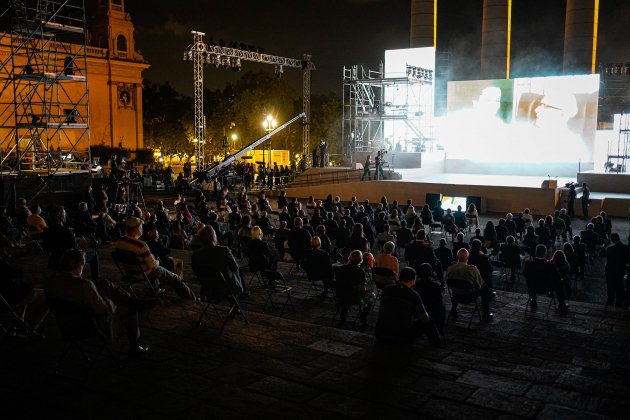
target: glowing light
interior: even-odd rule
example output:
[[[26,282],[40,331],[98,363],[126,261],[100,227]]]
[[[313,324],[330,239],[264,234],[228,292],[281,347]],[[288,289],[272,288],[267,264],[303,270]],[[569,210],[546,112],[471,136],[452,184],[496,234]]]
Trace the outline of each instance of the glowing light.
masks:
[[[510,79],[510,73],[511,39],[512,15],[512,0],[508,0],[508,8],[507,31],[507,51],[506,56],[507,54],[506,61],[506,79]]]
[[[232,134],[231,137],[233,141],[236,141],[238,138],[237,134]]]
[[[595,74],[596,56],[597,48],[598,30],[598,26],[599,4],[599,0],[595,0],[594,5],[593,33],[592,48],[592,56],[591,69],[591,73]]]

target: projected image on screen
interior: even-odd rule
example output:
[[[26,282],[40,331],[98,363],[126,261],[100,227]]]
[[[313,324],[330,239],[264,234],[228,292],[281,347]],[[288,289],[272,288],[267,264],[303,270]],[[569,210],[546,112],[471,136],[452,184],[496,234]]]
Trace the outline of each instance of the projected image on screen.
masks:
[[[446,210],[446,209],[450,209],[456,212],[459,205],[464,211],[466,208],[466,197],[459,197],[445,196],[441,197],[442,208]]]
[[[596,127],[599,75],[581,75],[520,79],[448,82],[447,115],[442,137],[449,158],[494,162],[542,163],[549,162],[592,162]]]

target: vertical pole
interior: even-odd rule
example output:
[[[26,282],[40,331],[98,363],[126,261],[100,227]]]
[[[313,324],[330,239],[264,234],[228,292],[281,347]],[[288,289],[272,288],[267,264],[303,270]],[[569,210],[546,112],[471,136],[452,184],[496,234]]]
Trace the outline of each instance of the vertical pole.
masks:
[[[203,107],[203,71],[204,59],[203,55],[207,52],[206,46],[203,40],[204,33],[195,31],[191,31],[194,39],[191,49],[193,62],[194,80],[194,133],[196,170],[199,171],[205,169],[205,125]]]
[[[309,141],[310,107],[311,83],[311,76],[310,63],[311,55],[305,53],[303,56],[303,111],[306,117],[305,125],[303,124],[302,142],[303,150],[303,155],[308,164],[309,154]]]

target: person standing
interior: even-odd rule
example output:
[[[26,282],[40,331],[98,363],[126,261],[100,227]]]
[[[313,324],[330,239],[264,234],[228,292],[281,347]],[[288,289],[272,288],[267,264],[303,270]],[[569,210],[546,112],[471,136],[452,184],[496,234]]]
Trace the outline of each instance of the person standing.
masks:
[[[370,166],[371,162],[371,155],[367,155],[366,160],[364,164],[364,172],[361,178],[361,180],[362,182],[367,174],[368,179],[371,180]]]
[[[312,152],[312,167],[318,167],[318,162],[317,147],[315,147]]]
[[[624,298],[624,275],[626,271],[626,267],[628,262],[628,247],[622,243],[618,233],[611,233],[611,243],[601,251],[601,256],[606,257],[605,275],[607,287],[607,297],[606,306],[622,307]]]
[[[376,180],[380,180],[384,179],[383,171],[382,170],[383,160],[382,151],[378,151],[374,161],[375,171],[375,178]]]
[[[577,195],[575,184],[571,184],[569,187],[568,197],[567,202],[567,213],[572,220],[575,216],[574,205],[575,199]]]
[[[322,139],[321,139],[319,144],[320,152],[320,167],[322,168],[326,166],[328,156],[327,155],[327,142],[326,142]]]
[[[582,185],[583,188],[581,200],[582,207],[582,211],[584,220],[588,221],[589,219],[589,214],[588,212],[590,200],[590,190],[588,187],[586,182],[583,182]]]

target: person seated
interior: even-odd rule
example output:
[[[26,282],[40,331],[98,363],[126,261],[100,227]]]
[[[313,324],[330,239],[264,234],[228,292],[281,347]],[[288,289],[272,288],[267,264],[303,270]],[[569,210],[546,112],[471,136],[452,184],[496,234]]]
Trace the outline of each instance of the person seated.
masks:
[[[483,243],[484,247],[488,249],[493,248],[497,245],[498,238],[497,237],[497,233],[493,222],[489,220],[486,224],[483,234],[484,239]]]
[[[448,209],[447,209],[442,222],[444,230],[449,234],[453,236],[454,236],[458,233],[459,229],[457,227],[455,223],[455,219],[452,213],[450,208]]]
[[[199,232],[202,247],[191,254],[191,263],[193,271],[198,278],[200,278],[220,272],[223,276],[231,290],[237,296],[247,292],[245,283],[242,280],[239,266],[229,248],[219,245],[215,232],[210,226],[206,226]]]
[[[329,211],[326,215],[326,219],[323,223],[326,229],[326,232],[329,237],[331,241],[335,241],[337,237],[338,228],[339,228],[338,222],[334,219],[334,213]]]
[[[386,223],[384,228],[385,230],[377,235],[376,239],[377,243],[379,246],[383,246],[386,242],[395,242],[396,240],[396,236],[391,232],[389,224]]]
[[[112,239],[117,239],[121,237],[121,232],[117,222],[110,216],[109,211],[106,207],[102,207],[99,213],[96,221],[97,225],[97,229],[98,235],[102,238],[104,243],[108,243]],[[152,215],[152,219],[156,217],[155,215]]]
[[[545,227],[549,230],[550,244],[551,249],[555,249],[555,244],[558,234],[556,227],[553,223],[553,219],[551,215],[547,215],[545,218]]]
[[[474,203],[471,203],[467,209],[465,216],[468,221],[468,228],[470,232],[472,226],[473,226],[478,229],[478,223],[479,217],[478,212]]]
[[[227,243],[227,247],[232,247],[234,240],[234,235],[232,231],[226,230],[223,227],[219,222],[219,216],[215,212],[211,211],[208,215],[207,225],[212,227],[214,230],[218,240],[220,244]]]
[[[385,230],[385,224],[386,226],[387,222],[385,219],[386,213],[382,212],[379,212],[376,217],[377,219],[374,223],[374,229],[377,235]]]
[[[250,216],[246,215],[242,217],[241,225],[237,232],[237,237],[240,238],[251,238],[252,236],[252,220]]]
[[[411,267],[418,267],[423,263],[428,263],[433,267],[435,267],[437,262],[433,248],[427,239],[426,234],[424,230],[419,230],[416,236],[416,240],[411,243],[405,250],[405,259]]]
[[[465,237],[463,232],[459,232],[456,237],[455,241],[452,244],[452,248],[453,260],[457,260],[457,254],[459,250],[463,248],[464,249],[468,250],[470,249],[470,245],[464,241]]]
[[[49,228],[42,234],[44,249],[49,252],[49,259],[47,267],[54,270],[62,270],[60,260],[63,253],[69,249],[78,249],[79,247],[71,230],[65,226],[66,222],[66,213],[64,207],[61,206],[56,208],[52,212],[52,220]],[[91,276],[92,280],[96,282],[99,278],[99,265],[98,254],[94,251],[90,251],[86,253],[86,260],[90,266]]]
[[[389,269],[393,271],[397,276],[399,272],[399,261],[393,254],[395,250],[395,245],[393,241],[389,241],[384,243],[383,248],[383,252],[376,257],[374,263],[374,267],[380,267]]]
[[[40,234],[49,227],[41,214],[42,211],[40,206],[36,204],[31,206],[30,213],[27,217],[26,224],[30,226],[32,230],[28,230],[30,234]]]
[[[404,220],[402,220],[400,229],[397,231],[396,240],[396,244],[399,248],[403,248],[403,249],[407,246],[414,240],[414,236],[412,230],[407,227],[407,222]]]
[[[492,270],[492,266],[489,261],[488,257],[482,250],[482,245],[481,241],[477,240],[473,240],[471,243],[471,247],[469,251],[469,255],[468,264],[476,267],[481,275],[483,281],[489,290],[489,293],[493,293]]]
[[[436,257],[440,263],[442,271],[446,271],[451,264],[452,264],[454,260],[452,250],[447,247],[447,241],[445,238],[441,238],[439,242],[438,248],[434,250]]]
[[[426,334],[430,344],[434,347],[442,347],[442,340],[434,321],[427,312],[421,297],[414,289],[416,282],[416,273],[414,268],[406,267],[400,273],[399,283],[386,286],[381,293],[381,299],[375,334],[378,341],[386,343],[409,345],[422,335]]]
[[[581,242],[581,237],[577,235],[573,237],[573,242],[572,246],[574,250],[575,259],[576,263],[576,275],[584,279],[585,266],[587,258],[587,249],[586,245]]]
[[[516,236],[520,237],[521,239],[525,232],[525,220],[523,216],[524,216],[522,212],[519,212],[516,218],[514,219],[514,223],[516,227]]]
[[[434,222],[433,215],[432,211],[430,209],[428,204],[425,204],[422,209],[420,213],[420,217],[423,225],[425,226],[429,226],[430,225]]]
[[[78,206],[78,210],[73,219],[73,223],[74,231],[76,235],[83,236],[87,239],[94,243],[96,240],[95,236],[96,232],[97,224],[92,218],[91,214],[89,213],[88,206],[86,202],[80,202]]]
[[[335,275],[335,293],[338,301],[340,318],[342,323],[346,321],[347,314],[351,306],[359,305],[359,318],[364,325],[367,324],[367,317],[372,308],[374,299],[374,292],[366,289],[366,276],[365,271],[362,267],[363,261],[363,253],[359,250],[353,250],[348,257],[348,263],[337,268]]]
[[[387,220],[387,222],[392,232],[396,232],[400,227],[401,222],[398,214],[399,213],[394,210],[396,209],[392,209],[389,214],[389,216]]]
[[[568,306],[565,302],[565,296],[561,281],[560,275],[556,267],[546,259],[547,251],[547,247],[542,244],[538,244],[535,251],[535,255],[534,259],[530,261],[526,261],[523,270],[523,275],[525,276],[528,288],[528,292],[530,297],[530,304],[533,308],[537,306],[537,291],[544,291],[542,290],[554,291],[558,300],[558,308],[559,312],[563,313],[567,312]]]
[[[443,302],[442,295],[442,288],[433,276],[433,271],[431,266],[425,263],[420,266],[417,272],[417,280],[414,286],[414,290],[420,295],[425,306],[426,311],[434,321],[440,335],[443,335],[446,317],[446,309]]]
[[[432,210],[433,214],[433,218],[435,222],[435,223],[439,223],[442,224],[443,222],[445,212],[443,208],[442,209],[442,205],[441,201],[437,201],[436,205]]]
[[[506,220],[502,218],[498,220],[498,224],[495,229],[497,237],[497,244],[499,245],[505,242],[508,235],[509,235],[509,231],[505,225],[506,224]]]
[[[62,273],[45,279],[44,286],[46,298],[75,303],[90,313],[96,319],[97,327],[108,341],[113,341],[114,324],[118,321],[123,323],[126,332],[129,345],[129,356],[139,356],[148,353],[149,349],[139,344],[140,333],[138,323],[138,316],[139,308],[136,300],[132,299],[130,295],[125,295],[122,290],[116,288],[122,299],[114,301],[107,296],[102,295],[92,281],[83,278],[82,274],[85,263],[85,254],[77,249],[67,249],[61,257]]]
[[[23,228],[28,222],[28,217],[31,213],[27,205],[27,200],[24,198],[19,198],[16,203],[15,212],[14,210],[15,219],[15,223],[19,228]]]
[[[333,251],[333,247],[331,239],[327,234],[327,230],[325,225],[321,224],[317,226],[316,230],[316,234],[319,238],[321,243],[321,248],[327,252],[330,253]]]
[[[248,244],[248,248],[249,270],[253,273],[265,270],[276,270],[277,264],[277,258],[275,252],[267,242],[263,240],[263,230],[258,226],[254,226],[252,229],[252,239]]]
[[[567,228],[565,220],[560,216],[561,212],[560,210],[556,210],[555,212],[554,210],[554,215],[552,221],[553,226],[556,231],[556,233],[557,237],[558,237],[562,236],[563,242],[566,242],[567,236],[566,238],[567,233],[566,232]]]
[[[466,229],[467,225],[466,216],[465,212],[462,211],[462,209],[461,205],[457,205],[457,210],[453,214],[455,226],[459,229],[463,230]]]
[[[500,248],[499,260],[504,262],[506,267],[510,268],[511,274],[510,280],[512,281],[515,279],[515,275],[516,271],[520,268],[521,263],[521,259],[520,259],[522,252],[521,248],[517,245],[514,237],[510,235],[506,239],[506,243],[502,244]]]
[[[194,300],[195,296],[190,287],[182,280],[182,271],[172,272],[159,265],[159,261],[154,258],[146,242],[139,239],[142,236],[143,230],[142,220],[132,217],[127,219],[125,225],[126,235],[122,237],[116,242],[114,246],[116,250],[127,251],[135,255],[137,260],[150,281],[157,287],[162,283],[169,285],[177,294],[182,299],[189,299]]]
[[[538,244],[545,245],[546,248],[552,245],[550,229],[545,225],[545,219],[539,219],[537,228],[535,228],[535,233],[538,239]]]
[[[457,263],[449,267],[446,274],[446,279],[456,279],[466,281],[472,285],[473,289],[482,299],[482,311],[483,315],[482,320],[485,322],[492,320],[493,316],[489,309],[490,297],[490,290],[484,282],[479,270],[473,265],[468,264],[469,251],[463,248],[458,250],[457,255]],[[452,298],[451,316],[457,316],[457,310],[458,302]]]
[[[514,220],[514,217],[512,213],[508,213],[506,214],[505,223],[505,227],[507,230],[509,235],[516,237],[517,233],[517,228],[516,224]]]
[[[591,255],[595,252],[597,247],[601,244],[601,236],[595,232],[593,223],[588,223],[585,230],[580,233],[581,243],[585,245],[587,250]]]
[[[153,256],[159,263],[163,267],[170,271],[175,271],[176,260],[169,255],[171,250],[165,246],[161,243],[159,233],[156,227],[153,227],[145,233],[146,242]],[[181,260],[179,260],[181,265],[182,264]]]
[[[299,263],[305,252],[310,246],[310,242],[312,235],[304,227],[303,219],[297,216],[294,220],[294,226],[289,233],[287,238],[288,246],[288,251],[295,262]]]
[[[533,225],[529,225],[526,229],[526,231],[523,237],[523,247],[527,253],[532,257],[535,253],[535,249],[538,243],[538,238],[535,232]]]
[[[525,229],[527,229],[528,226],[533,225],[533,217],[530,213],[530,209],[529,208],[525,208],[522,214],[522,218],[524,221],[525,225]]]
[[[190,246],[190,239],[187,233],[182,227],[181,223],[176,220],[171,225],[170,248],[173,249],[184,250],[188,250]]]
[[[476,228],[474,232],[474,235],[470,238],[469,243],[476,239],[480,240],[482,243],[483,245],[484,239],[482,233],[481,235],[481,230],[480,228]]]
[[[413,224],[416,218],[416,214],[414,206],[410,203],[405,210],[404,219],[406,222],[408,226],[413,226]]]
[[[333,267],[329,253],[321,249],[321,239],[317,236],[311,237],[311,249],[306,250],[304,254],[304,258],[302,262],[302,266],[306,271],[309,281],[313,282],[318,281],[322,281],[324,288],[322,298],[325,298],[334,279]]]

